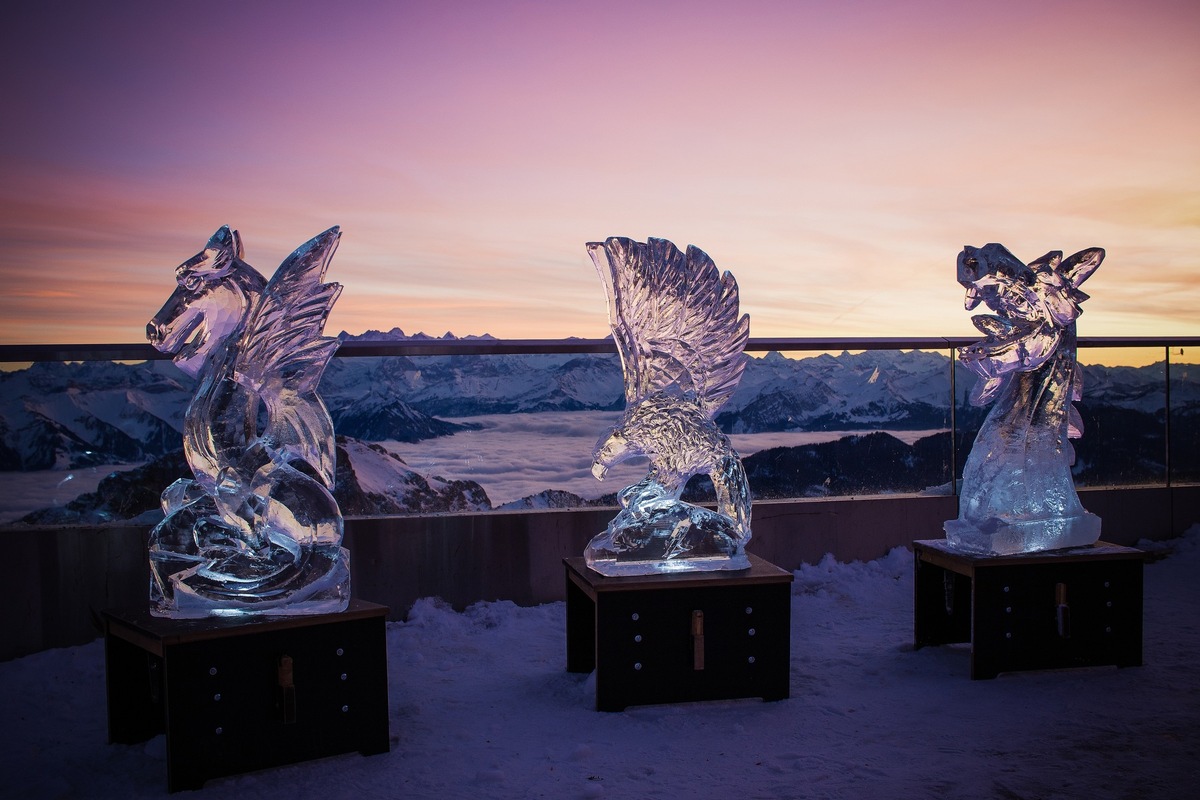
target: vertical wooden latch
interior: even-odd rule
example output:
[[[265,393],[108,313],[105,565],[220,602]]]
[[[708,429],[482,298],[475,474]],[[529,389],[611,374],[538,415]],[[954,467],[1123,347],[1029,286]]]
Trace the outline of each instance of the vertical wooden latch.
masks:
[[[1067,601],[1067,589],[1066,584],[1061,582],[1056,584],[1056,608],[1058,635],[1062,638],[1070,638],[1070,611]]]
[[[704,612],[701,610],[693,610],[692,617],[691,629],[693,641],[693,666],[694,670],[704,670]]]
[[[953,617],[955,608],[955,592],[956,586],[954,573],[946,569],[943,573],[944,610],[947,616]]]
[[[285,654],[279,659],[277,667],[278,699],[278,704],[284,724],[291,724],[296,722],[296,705],[293,666],[293,658]]]

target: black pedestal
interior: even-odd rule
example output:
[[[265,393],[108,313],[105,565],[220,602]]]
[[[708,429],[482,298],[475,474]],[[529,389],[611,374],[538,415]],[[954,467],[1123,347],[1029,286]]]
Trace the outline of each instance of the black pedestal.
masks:
[[[1091,546],[1055,551],[1004,556],[967,554],[954,550],[943,540],[913,541],[915,572],[914,624],[915,647],[960,642],[971,642],[970,678],[976,679],[994,678],[999,672],[1103,665],[1134,666],[1142,664],[1143,551],[1102,542]]]
[[[182,620],[154,618],[147,612],[104,611],[109,742],[133,743],[166,733],[168,791],[199,788],[207,779],[357,750],[365,755],[387,752],[389,745],[385,627],[386,607],[355,600],[344,613],[258,618]]]
[[[574,672],[596,672],[596,709],[617,712],[629,705],[749,697],[777,700],[789,697],[791,573],[750,554],[751,567],[745,570],[606,577],[588,568],[581,557],[564,559],[566,570],[567,642],[567,670]]]

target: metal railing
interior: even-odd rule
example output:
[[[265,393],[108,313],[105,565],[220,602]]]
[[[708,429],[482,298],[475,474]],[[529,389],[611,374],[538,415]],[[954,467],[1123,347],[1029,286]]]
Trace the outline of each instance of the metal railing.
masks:
[[[551,354],[570,353],[616,353],[612,338],[520,339],[474,338],[466,339],[416,338],[393,341],[343,341],[335,353],[335,357],[372,357],[395,356]],[[850,350],[953,350],[980,340],[980,337],[808,337],[804,338],[750,338],[745,348],[747,352],[820,352]],[[126,361],[167,360],[172,356],[159,352],[147,343],[118,343],[114,344],[22,344],[0,345],[0,363],[18,363],[44,361]],[[1162,347],[1168,364],[1172,348],[1200,346],[1200,336],[1179,336],[1117,337],[1081,336],[1078,340],[1080,348],[1133,348]]]

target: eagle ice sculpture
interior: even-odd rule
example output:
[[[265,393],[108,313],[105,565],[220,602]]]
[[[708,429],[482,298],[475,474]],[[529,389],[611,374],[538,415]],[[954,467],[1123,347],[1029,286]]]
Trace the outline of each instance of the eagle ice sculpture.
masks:
[[[240,236],[226,226],[215,232],[202,251],[176,268],[177,288],[146,328],[153,347],[172,356],[178,368],[199,380],[196,394],[186,411],[183,434],[185,455],[195,479],[178,479],[161,494],[165,519],[152,530],[149,544],[151,613],[158,617],[191,618],[218,615],[323,613],[344,610],[350,599],[348,553],[342,546],[343,519],[332,493],[335,471],[334,433],[330,417],[316,390],[323,372],[338,343],[321,332],[341,285],[321,283],[341,233],[335,226],[293,251],[269,281],[244,261]]]
[[[597,442],[591,472],[601,481],[612,465],[640,455],[650,461],[646,478],[618,493],[621,510],[603,533],[595,537],[584,552],[587,565],[605,575],[647,574],[687,570],[707,571],[749,568],[744,546],[750,538],[751,501],[747,481],[739,456],[712,419],[736,388],[746,364],[743,349],[749,336],[749,317],[739,315],[738,286],[729,271],[721,274],[707,254],[690,245],[684,255],[669,241],[651,238],[645,243],[615,237],[586,246],[607,291],[610,322],[624,373],[626,409],[620,421]],[[712,480],[717,502],[716,512],[679,500],[689,477],[705,472]]]
[[[958,256],[957,278],[967,291],[965,307],[970,311],[982,302],[997,315],[977,315],[972,321],[986,338],[959,351],[959,360],[981,378],[970,398],[975,406],[995,401],[978,434],[963,471],[959,519],[945,522],[947,542],[960,550],[989,554],[1010,554],[1091,545],[1100,537],[1101,519],[1083,509],[1075,490],[1070,469],[1075,457],[1069,438],[1079,438],[1083,424],[1071,401],[1081,399],[1081,376],[1076,359],[1076,321],[1088,296],[1077,288],[1100,266],[1105,251],[1093,247],[1064,259],[1060,251],[1051,252],[1026,266],[999,243],[978,248],[967,246]]]

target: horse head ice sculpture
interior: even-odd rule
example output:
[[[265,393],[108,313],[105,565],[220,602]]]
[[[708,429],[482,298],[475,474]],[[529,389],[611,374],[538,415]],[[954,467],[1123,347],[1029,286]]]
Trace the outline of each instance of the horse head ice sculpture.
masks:
[[[626,409],[619,423],[597,441],[591,472],[601,481],[611,465],[639,455],[650,460],[646,478],[618,493],[621,510],[605,531],[589,542],[584,559],[591,568],[605,575],[648,574],[681,570],[707,571],[750,567],[743,547],[750,538],[751,502],[747,480],[738,455],[712,418],[735,390],[746,364],[743,350],[749,334],[749,315],[739,316],[738,284],[729,272],[721,274],[707,254],[690,245],[684,255],[669,241],[650,238],[646,244],[616,237],[586,246],[607,291],[610,322],[623,367]],[[689,477],[703,472],[709,474],[716,493],[717,512],[679,500]]]
[[[1077,288],[1098,268],[1105,255],[1100,247],[1083,250],[1065,259],[1060,251],[1051,252],[1026,266],[999,243],[978,248],[967,246],[957,258],[958,281],[967,289],[965,308],[972,310],[982,302],[997,315],[978,315],[972,321],[986,338],[959,351],[960,361],[982,378],[971,395],[973,405],[996,401],[981,427],[964,468],[959,519],[945,522],[945,534],[950,545],[973,552],[1007,554],[1090,545],[1100,537],[1101,520],[1081,507],[1070,471],[1075,455],[1069,439],[1081,436],[1082,422],[1071,401],[1081,399],[1081,376],[1076,359],[1076,321],[1088,296]]]
[[[222,226],[199,253],[176,268],[177,288],[146,328],[150,343],[198,381],[196,394],[186,411],[183,434],[185,455],[195,479],[178,479],[161,494],[165,519],[153,529],[149,542],[151,612],[158,617],[191,618],[215,615],[323,613],[345,609],[350,599],[348,554],[342,546],[343,519],[332,493],[335,472],[334,427],[316,388],[338,341],[321,333],[341,285],[321,282],[341,235],[336,226],[305,243],[284,261],[269,282],[245,261],[239,233]]]

